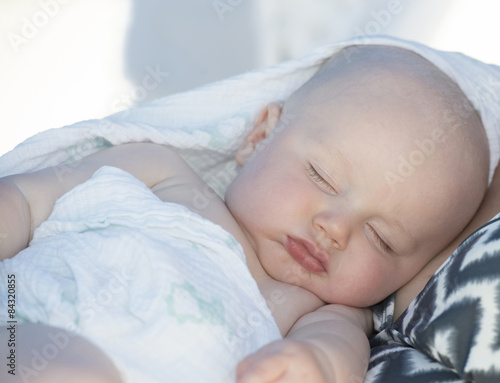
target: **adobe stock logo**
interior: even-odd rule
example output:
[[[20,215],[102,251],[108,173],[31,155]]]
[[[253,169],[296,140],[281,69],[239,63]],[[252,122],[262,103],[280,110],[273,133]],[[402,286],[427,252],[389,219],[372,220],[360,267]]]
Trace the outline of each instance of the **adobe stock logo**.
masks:
[[[437,145],[442,143],[447,139],[444,130],[440,129],[435,129],[432,133],[430,138],[426,138],[422,140],[416,139],[414,142],[418,149],[412,150],[406,159],[401,155],[398,156],[398,160],[397,173],[389,171],[385,171],[385,179],[391,190],[397,184],[403,182],[414,173],[415,169],[423,164],[427,158],[431,156],[435,152]]]
[[[212,2],[212,5],[219,18],[221,22],[224,21],[226,12],[227,13],[233,13],[238,6],[242,4],[242,0],[226,0],[222,1],[220,0],[216,0]]]
[[[373,19],[368,21],[365,25],[363,29],[356,27],[355,32],[357,37],[366,36],[380,33],[392,23],[393,16],[400,14],[403,10],[400,0],[390,0],[387,4],[387,8],[378,11],[371,9],[370,14]]]
[[[405,182],[405,180],[413,174],[416,169],[424,164],[427,159],[435,153],[439,146],[444,144],[447,140],[455,134],[459,134],[460,128],[471,114],[476,113],[475,109],[467,100],[462,103],[456,103],[451,108],[447,109],[443,112],[443,122],[442,127],[437,127],[432,130],[429,136],[421,140],[417,139],[414,140],[417,149],[412,150],[406,158],[402,155],[398,155],[398,161],[397,172],[387,171],[384,173],[385,181],[392,190],[396,184]]]
[[[68,4],[71,0],[47,0],[38,2],[40,9],[35,12],[29,17],[23,17],[21,20],[22,24],[20,34],[12,32],[7,33],[7,36],[12,47],[16,53],[19,53],[20,47],[22,45],[28,44],[30,40],[34,38],[38,34],[40,30],[48,25],[49,21],[55,17],[59,12],[62,5]]]

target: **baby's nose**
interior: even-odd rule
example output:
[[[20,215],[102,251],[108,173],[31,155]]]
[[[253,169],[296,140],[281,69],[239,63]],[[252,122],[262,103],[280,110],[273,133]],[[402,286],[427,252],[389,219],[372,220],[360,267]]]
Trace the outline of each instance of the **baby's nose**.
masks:
[[[351,232],[351,219],[347,213],[333,212],[329,211],[318,214],[314,217],[313,222],[314,227],[324,235],[325,239],[331,243],[329,246],[321,246],[326,249],[331,246],[338,250],[344,250],[348,245]]]

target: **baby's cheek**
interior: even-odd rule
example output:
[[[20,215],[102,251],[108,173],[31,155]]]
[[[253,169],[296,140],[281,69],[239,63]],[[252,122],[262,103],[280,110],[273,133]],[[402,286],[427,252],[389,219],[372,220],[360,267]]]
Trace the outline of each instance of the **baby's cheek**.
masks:
[[[389,295],[393,293],[396,288],[394,286],[394,282],[397,278],[398,271],[394,268],[392,264],[378,254],[371,257],[367,257],[359,266],[360,270],[357,276],[357,296],[358,306],[369,306],[377,303]]]

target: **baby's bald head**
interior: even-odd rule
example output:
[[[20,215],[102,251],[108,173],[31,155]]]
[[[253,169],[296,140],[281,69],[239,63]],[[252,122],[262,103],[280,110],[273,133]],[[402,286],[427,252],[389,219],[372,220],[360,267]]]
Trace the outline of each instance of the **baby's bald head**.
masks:
[[[372,153],[373,162],[380,161],[384,176],[391,193],[406,193],[407,203],[444,230],[442,247],[452,240],[467,224],[479,206],[487,187],[489,164],[489,148],[486,135],[479,116],[459,87],[445,74],[430,62],[415,53],[398,48],[382,46],[354,46],[343,50],[325,62],[318,72],[285,102],[283,114],[298,115],[311,113],[326,120],[331,119],[331,126],[352,135],[357,133],[360,144]],[[336,108],[342,108],[350,117],[340,121],[332,111]]]

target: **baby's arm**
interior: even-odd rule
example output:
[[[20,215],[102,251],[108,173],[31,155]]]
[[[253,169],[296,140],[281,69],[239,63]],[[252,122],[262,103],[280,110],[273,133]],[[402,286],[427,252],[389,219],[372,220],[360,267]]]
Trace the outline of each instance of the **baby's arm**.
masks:
[[[105,165],[114,166],[126,171],[142,181],[150,188],[173,175],[180,166],[180,159],[169,147],[148,143],[135,143],[121,145],[109,148],[84,158],[80,162],[71,165],[70,170],[62,174],[58,167],[51,167],[30,173],[14,175],[0,178],[0,261],[12,257],[27,246],[32,237],[34,229],[49,217],[57,199],[77,185],[87,180],[101,167]]]
[[[370,309],[360,309],[339,305],[328,305],[304,316],[294,325],[284,340],[273,342],[242,361],[237,368],[237,383],[305,382],[311,383],[315,382],[322,383],[344,382],[361,383],[367,370],[370,352],[368,337],[372,330],[372,318]]]

